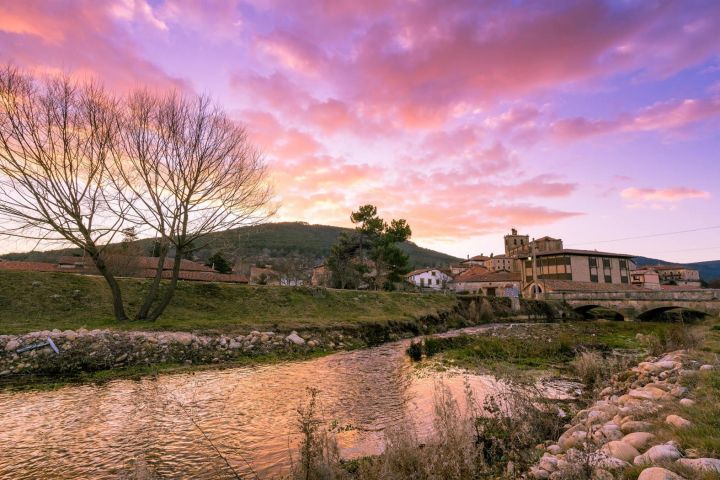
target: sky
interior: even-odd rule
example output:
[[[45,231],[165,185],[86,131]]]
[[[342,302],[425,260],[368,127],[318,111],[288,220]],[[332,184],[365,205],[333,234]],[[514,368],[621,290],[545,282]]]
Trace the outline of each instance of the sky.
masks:
[[[686,262],[720,258],[720,1],[679,0],[545,1],[415,0],[139,0],[0,1],[0,60],[48,74],[60,72],[101,81],[120,92],[143,86],[211,95],[237,121],[243,123],[268,162],[278,211],[273,220],[350,226],[349,213],[364,203],[376,204],[382,218],[407,218],[417,244],[459,256],[502,253],[504,235],[514,228],[533,237],[548,235],[564,239],[566,247],[614,251]],[[1,250],[16,250],[18,246],[5,240]]]

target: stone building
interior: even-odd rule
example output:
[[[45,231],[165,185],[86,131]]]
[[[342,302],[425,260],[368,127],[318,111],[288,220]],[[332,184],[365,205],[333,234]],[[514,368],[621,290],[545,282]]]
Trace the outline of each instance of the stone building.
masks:
[[[488,270],[493,271],[506,271],[510,272],[514,270],[514,259],[507,255],[495,255],[491,254],[489,258],[484,261],[484,265]]]
[[[657,272],[661,285],[678,285],[700,287],[701,285],[700,276],[698,270],[676,265],[657,265],[653,266],[647,267]]]

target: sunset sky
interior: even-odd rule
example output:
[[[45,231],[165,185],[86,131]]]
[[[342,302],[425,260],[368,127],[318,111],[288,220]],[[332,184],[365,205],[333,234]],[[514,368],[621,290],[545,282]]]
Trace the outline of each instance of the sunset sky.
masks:
[[[125,90],[144,85],[211,94],[235,119],[246,124],[253,141],[266,153],[280,209],[275,221],[298,220],[349,227],[349,212],[362,203],[376,203],[383,218],[407,218],[416,243],[459,256],[502,251],[502,235],[514,227],[533,236],[549,235],[563,238],[567,247],[618,251],[679,261],[720,259],[720,1],[614,0],[610,1],[350,0],[83,1],[0,0],[0,60],[44,72],[66,72],[83,77],[97,77],[114,89]],[[647,238],[617,239],[699,229],[705,230]],[[13,251],[17,246],[7,242],[0,249]]]

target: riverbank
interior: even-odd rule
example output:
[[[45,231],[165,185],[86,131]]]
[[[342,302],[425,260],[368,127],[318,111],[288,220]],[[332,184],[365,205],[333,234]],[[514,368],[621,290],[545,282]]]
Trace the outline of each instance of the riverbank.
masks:
[[[713,330],[705,329],[703,342],[694,349],[683,349],[648,358],[637,366],[613,376],[591,406],[577,413],[556,441],[545,442],[543,458],[529,471],[529,478],[544,480],[584,479],[677,480],[693,479],[712,480],[720,479],[720,421],[717,414],[720,409],[720,335]]]
[[[410,429],[386,433],[386,449],[381,455],[347,462],[318,454],[295,470],[293,478],[302,478],[312,469],[333,471],[333,478],[361,479],[402,478],[412,473],[423,478],[528,478],[544,480],[649,480],[720,479],[720,425],[717,415],[720,393],[720,330],[709,322],[693,326],[615,322],[527,325],[520,328],[502,324],[485,329],[482,336],[457,336],[446,338],[426,338],[408,347],[409,356],[422,360],[416,364],[419,368],[464,370],[470,374],[492,373],[499,381],[498,390],[477,403],[469,391],[465,399],[452,397],[441,388],[435,394],[434,421],[436,429],[432,438],[420,442]],[[555,375],[584,382],[585,394],[572,403],[548,397],[533,374]]]
[[[1,271],[0,276],[0,334],[22,334],[35,331],[50,330],[109,329],[115,331],[179,331],[206,334],[234,334],[245,335],[254,330],[288,332],[295,330],[330,328],[334,329],[351,328],[394,321],[409,321],[454,309],[458,301],[453,295],[339,290],[310,287],[264,286],[197,282],[180,282],[172,302],[162,317],[154,322],[116,322],[112,315],[111,297],[102,277],[61,273]],[[147,283],[144,279],[120,278],[124,299],[130,315],[140,305]]]

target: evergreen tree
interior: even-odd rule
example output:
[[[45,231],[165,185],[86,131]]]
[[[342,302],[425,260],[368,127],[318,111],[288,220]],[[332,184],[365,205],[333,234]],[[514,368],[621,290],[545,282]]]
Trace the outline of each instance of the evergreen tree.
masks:
[[[232,272],[232,265],[224,258],[220,252],[217,252],[207,259],[206,266],[212,267],[216,271],[220,273],[227,274]]]

